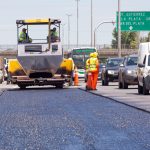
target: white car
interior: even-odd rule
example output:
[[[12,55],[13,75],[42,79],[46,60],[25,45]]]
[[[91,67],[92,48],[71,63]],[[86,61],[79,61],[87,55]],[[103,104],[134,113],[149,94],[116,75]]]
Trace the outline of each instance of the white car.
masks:
[[[149,94],[150,86],[150,42],[145,42],[147,43],[141,43],[139,47],[138,56],[138,68],[137,72],[138,78],[138,92],[139,94],[143,94],[145,95]]]

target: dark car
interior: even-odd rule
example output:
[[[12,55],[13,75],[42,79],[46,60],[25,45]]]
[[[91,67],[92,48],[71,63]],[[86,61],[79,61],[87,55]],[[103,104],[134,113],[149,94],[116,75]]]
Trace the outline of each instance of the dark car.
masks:
[[[99,67],[99,71],[98,80],[101,80],[102,70],[102,69],[104,65],[105,64],[100,64]]]
[[[107,63],[106,61],[106,66],[103,66],[102,71],[102,85],[106,85],[106,87],[109,83],[110,82],[115,81],[113,80],[118,80],[118,73],[120,64],[123,62],[123,58],[108,58]]]
[[[120,65],[119,72],[119,78],[118,85],[120,89],[123,88],[123,89],[127,89],[128,87],[128,85],[138,85],[137,70],[137,64],[138,56],[136,55],[131,55],[126,57],[125,57],[123,62],[124,63]]]

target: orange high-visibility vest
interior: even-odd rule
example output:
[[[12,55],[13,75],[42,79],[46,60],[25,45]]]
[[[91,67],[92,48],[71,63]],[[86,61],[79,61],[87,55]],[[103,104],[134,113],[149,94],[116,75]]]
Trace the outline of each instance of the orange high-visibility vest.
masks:
[[[90,62],[89,60],[90,64],[89,67],[90,65],[90,72],[97,72],[98,70],[97,65],[98,67],[98,59],[96,58],[90,58]]]

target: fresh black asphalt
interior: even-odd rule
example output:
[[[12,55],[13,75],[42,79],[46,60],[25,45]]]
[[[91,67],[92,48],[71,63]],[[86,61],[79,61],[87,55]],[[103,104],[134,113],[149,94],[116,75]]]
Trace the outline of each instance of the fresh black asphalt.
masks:
[[[84,91],[72,88],[66,89],[40,88],[42,89],[34,89],[20,90],[18,89],[5,91],[0,97],[0,150],[150,150],[150,114],[124,105],[99,96],[93,95]]]

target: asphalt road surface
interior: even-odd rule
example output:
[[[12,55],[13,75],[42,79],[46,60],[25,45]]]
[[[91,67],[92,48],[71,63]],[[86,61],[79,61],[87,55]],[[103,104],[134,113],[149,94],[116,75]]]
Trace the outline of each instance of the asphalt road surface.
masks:
[[[124,105],[99,96],[94,95],[78,89],[61,89],[63,90],[43,88],[45,89],[30,89],[24,90],[12,89],[4,92],[0,97],[0,150],[150,150],[150,114]]]
[[[97,90],[95,91],[90,91],[92,92],[99,95],[103,95],[103,96],[111,98],[118,101],[119,102],[124,103],[137,108],[148,111],[150,112],[150,94],[148,95],[138,94],[138,88],[137,90],[138,86],[137,85],[133,86],[132,85],[127,89],[119,89],[118,86],[118,82],[111,82],[110,81],[109,86],[102,86],[101,82],[98,82],[97,86]],[[82,82],[81,85],[82,85],[82,89],[85,89],[85,83]]]

